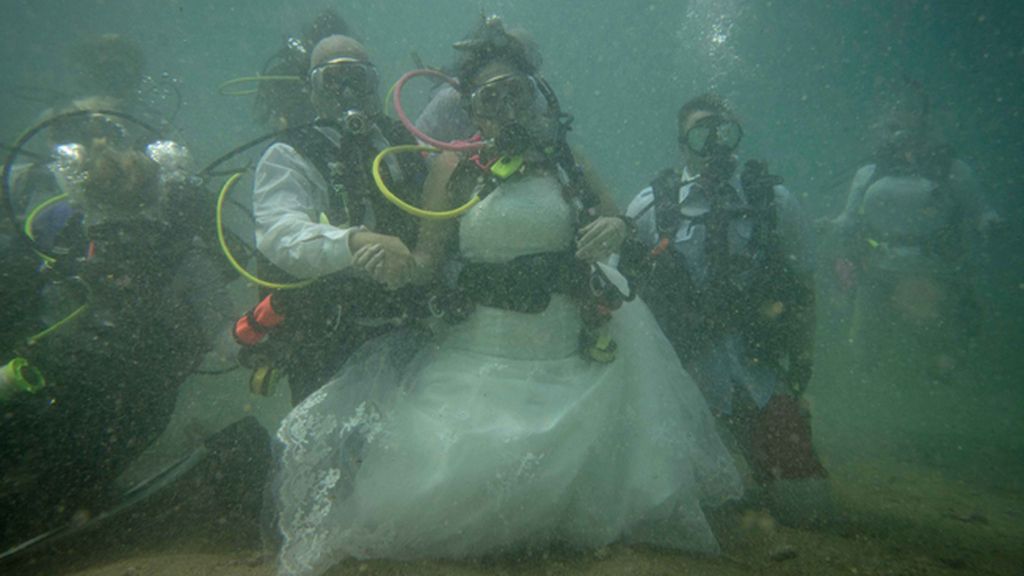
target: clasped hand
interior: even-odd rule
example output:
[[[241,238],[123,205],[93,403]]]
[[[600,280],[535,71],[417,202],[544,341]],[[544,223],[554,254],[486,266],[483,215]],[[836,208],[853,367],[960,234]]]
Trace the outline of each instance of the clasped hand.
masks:
[[[353,266],[364,271],[374,280],[384,285],[386,289],[393,290],[398,289],[411,281],[415,261],[410,251],[399,238],[388,236],[378,236],[375,240],[359,248],[353,255]]]
[[[587,262],[593,262],[606,259],[619,250],[627,236],[628,230],[624,221],[618,217],[609,217],[605,216],[596,219],[579,230],[576,257]]]

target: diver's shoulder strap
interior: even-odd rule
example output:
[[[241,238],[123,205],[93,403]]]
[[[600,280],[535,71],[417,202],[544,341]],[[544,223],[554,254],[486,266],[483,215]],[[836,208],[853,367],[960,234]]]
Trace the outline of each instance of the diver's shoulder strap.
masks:
[[[300,127],[295,132],[287,134],[279,141],[291,146],[314,167],[328,185],[328,206],[327,215],[330,222],[337,224],[361,225],[364,220],[363,203],[356,197],[368,193],[368,187],[372,185],[368,174],[371,157],[364,162],[363,158],[368,155],[357,149],[357,144],[348,138],[342,137],[338,143],[334,142],[315,125]]]
[[[762,160],[748,160],[744,165],[740,177],[740,183],[743,191],[754,213],[754,225],[753,237],[757,248],[771,254],[779,253],[780,245],[778,234],[778,215],[775,188],[783,183],[782,177],[770,173],[766,162]]]
[[[775,194],[775,187],[783,183],[782,177],[769,173],[767,163],[761,160],[748,160],[744,165],[740,178],[741,187],[750,205],[756,210],[763,213],[774,226],[776,201]]]
[[[660,239],[673,239],[682,223],[682,216],[679,207],[679,191],[682,180],[682,174],[678,169],[668,168],[661,171],[657,177],[650,184],[653,195],[652,205],[654,212],[656,227]]]
[[[331,172],[328,165],[330,159],[339,155],[339,148],[312,125],[307,125],[289,130],[273,143],[282,143],[291,147],[308,162],[312,165],[329,185]]]
[[[330,171],[327,163],[333,158],[339,156],[339,147],[332,142],[313,125],[300,127],[286,134],[276,141],[289,145],[294,149],[305,159],[312,164],[325,180],[329,181]]]
[[[569,192],[581,213],[577,219],[581,222],[596,217],[596,210],[601,200],[588,183],[582,166],[577,160],[563,133],[555,149],[552,159],[554,165],[564,180],[563,184]]]

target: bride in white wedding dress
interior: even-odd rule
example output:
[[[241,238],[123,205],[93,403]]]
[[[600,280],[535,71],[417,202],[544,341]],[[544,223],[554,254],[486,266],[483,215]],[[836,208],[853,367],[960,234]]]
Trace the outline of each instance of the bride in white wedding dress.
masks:
[[[277,494],[282,545],[279,568],[283,575],[317,575],[346,558],[463,558],[533,549],[555,544],[586,549],[615,542],[642,543],[708,554],[718,549],[703,512],[741,494],[741,483],[729,453],[721,443],[701,395],[643,303],[635,299],[614,312],[608,325],[618,347],[613,362],[598,363],[580,354],[581,317],[579,304],[571,295],[555,291],[541,312],[523,312],[478,304],[466,319],[424,344],[401,332],[372,343],[354,356],[338,376],[299,405],[284,421],[277,435],[282,444]],[[501,265],[521,256],[574,251],[577,213],[553,164],[528,161],[518,173],[505,180],[460,219],[457,229],[459,258],[469,264]],[[520,62],[499,61],[479,65],[468,78],[476,93],[514,75],[530,77]],[[442,156],[426,193],[434,199],[447,197],[447,176],[454,166]],[[473,103],[474,118],[485,134],[499,128]],[[424,229],[425,251],[437,251],[446,241]],[[497,105],[509,107],[508,93]]]

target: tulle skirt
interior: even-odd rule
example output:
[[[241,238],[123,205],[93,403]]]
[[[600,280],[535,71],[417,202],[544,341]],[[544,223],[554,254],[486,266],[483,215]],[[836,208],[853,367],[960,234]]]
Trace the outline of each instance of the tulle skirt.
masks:
[[[618,347],[617,359],[607,365],[586,360],[578,353],[579,315],[575,304],[557,295],[544,313],[529,314],[479,307],[467,321],[432,339],[410,332],[397,332],[364,346],[333,380],[297,407],[278,429],[282,461],[277,481],[279,524],[283,539],[279,571],[289,575],[317,575],[345,558],[461,558],[518,551],[557,543],[573,547],[598,547],[620,540],[713,554],[718,548],[703,511],[740,495],[742,484],[702,397],[642,302],[628,303],[615,313],[610,326]]]

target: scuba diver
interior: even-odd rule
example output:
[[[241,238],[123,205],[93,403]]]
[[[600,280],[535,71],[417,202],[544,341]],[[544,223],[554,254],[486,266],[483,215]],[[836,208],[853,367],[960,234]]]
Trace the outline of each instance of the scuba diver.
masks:
[[[174,408],[179,388],[230,323],[224,279],[198,238],[197,222],[208,220],[200,183],[195,178],[187,148],[169,140],[152,140],[142,151],[104,137],[57,145],[50,166],[71,210],[51,247],[61,247],[46,255],[32,239],[35,234],[31,220],[21,238],[47,261],[41,280],[48,284],[59,281],[77,289],[78,308],[46,329],[23,332],[0,352],[0,411],[0,550],[63,525],[80,525],[117,502],[122,495],[115,485],[118,475],[164,430]],[[80,111],[52,122],[91,118],[95,113]],[[86,126],[102,126],[124,119],[116,116]],[[9,220],[16,225],[18,216],[11,214]]]
[[[68,57],[73,93],[62,97],[63,101],[44,111],[36,126],[46,124],[46,147],[39,149],[22,146],[11,168],[9,198],[15,219],[25,219],[30,209],[62,193],[55,181],[50,166],[54,158],[52,153],[60,145],[74,142],[87,143],[99,138],[115,146],[138,146],[146,144],[154,131],[164,134],[170,132],[181,101],[175,81],[166,74],[158,81],[145,74],[145,55],[137,42],[123,35],[109,33],[88,36],[75,44]],[[67,202],[61,202],[41,212],[35,220],[33,245],[46,253],[66,248],[50,246],[59,230],[65,238],[70,234],[63,230],[71,213]],[[86,111],[108,111],[116,114],[90,114]],[[174,100],[174,109],[166,109],[167,100]],[[211,225],[206,236],[209,241],[213,239]],[[31,158],[29,162],[19,161],[25,157]]]
[[[733,434],[758,486],[766,488],[772,509],[779,518],[802,524],[830,511],[825,471],[813,449],[809,417],[798,401],[812,376],[815,299],[813,268],[803,216],[795,196],[781,185],[781,179],[769,174],[764,163],[750,160],[738,174],[736,151],[744,132],[734,114],[718,96],[709,92],[683,104],[678,115],[678,140],[684,164],[682,170],[666,169],[631,202],[626,214],[635,221],[636,237],[622,250],[619,269],[640,284],[640,292],[685,366],[699,384],[712,411]]]
[[[274,290],[236,324],[235,337],[243,346],[242,363],[254,367],[254,378],[271,378],[270,366],[280,367],[288,378],[294,404],[327,381],[360,344],[402,322],[416,288],[396,289],[411,273],[413,263],[409,248],[416,240],[416,221],[383,198],[375,187],[370,165],[377,154],[389,146],[414,142],[402,126],[383,115],[378,92],[378,75],[363,45],[348,36],[332,35],[320,41],[311,52],[308,78],[312,103],[318,115],[314,125],[293,129],[267,149],[257,164],[254,180],[253,209],[260,276],[274,283],[307,284],[301,288]],[[391,156],[384,164],[384,180],[404,198],[417,202],[425,173],[424,163],[418,155],[405,155],[400,159]]]
[[[462,96],[456,87],[446,82],[440,82],[432,95],[431,99],[415,121],[416,128],[435,139],[443,141],[454,141],[470,139],[478,130],[463,103]],[[487,29],[491,36],[486,39],[487,44],[501,44],[507,42],[522,52],[522,58],[528,62],[531,67],[539,72],[543,61],[539,48],[529,32],[520,28],[506,29],[495,26]],[[460,60],[482,45],[481,39],[470,37],[454,44],[458,56],[452,68],[458,69]],[[538,98],[535,103],[539,111],[543,111],[547,103],[545,98]]]
[[[25,149],[20,150],[31,159],[27,162],[15,162],[11,168],[11,202],[17,218],[25,219],[32,208],[63,193],[52,168],[56,152],[61,145],[102,140],[113,146],[127,147],[153,136],[147,129],[109,114],[99,113],[105,111],[136,117],[122,107],[119,100],[104,96],[79,98],[63,108],[47,111],[37,125],[46,124],[46,150],[29,155]],[[65,237],[69,234],[63,230],[72,212],[66,200],[46,210],[33,219],[33,242],[47,254],[57,248],[52,245],[58,233],[62,233]]]
[[[21,342],[27,334],[34,334],[65,317],[73,310],[67,303],[81,299],[81,287],[73,279],[68,262],[83,253],[88,243],[81,226],[81,215],[72,208],[54,170],[55,162],[62,145],[100,140],[116,146],[128,146],[129,130],[126,123],[111,115],[94,113],[117,105],[111,98],[81,98],[60,111],[48,111],[37,127],[44,126],[46,145],[39,153],[25,150],[33,140],[31,136],[20,149],[15,150],[9,158],[10,168],[6,184],[8,217],[2,222],[7,250],[2,257],[10,260],[9,266],[16,267],[18,282],[6,283],[5,294],[20,304],[4,308],[8,320],[0,351],[9,351]],[[41,266],[40,254],[74,255],[62,261],[62,267]],[[14,275],[14,268],[5,267],[6,273]],[[17,162],[25,156],[29,161]]]
[[[308,76],[311,52],[319,41],[331,35],[353,36],[347,22],[332,9],[326,9],[319,14],[299,37],[291,36],[286,39],[284,44],[263,66],[259,76],[273,80],[260,81],[257,87],[254,106],[258,120],[277,129],[295,127],[310,123],[316,118],[316,111],[310,104],[309,84],[304,81]]]
[[[68,58],[74,93],[43,112],[37,125],[60,116],[60,121],[51,124],[47,132],[48,140],[45,153],[40,153],[38,161],[19,163],[13,167],[12,178],[13,203],[20,216],[24,216],[28,206],[35,206],[58,193],[49,166],[52,159],[48,154],[58,145],[73,142],[88,142],[95,138],[104,138],[121,145],[148,134],[135,132],[135,124],[112,121],[112,116],[96,115],[68,115],[73,111],[98,110],[115,111],[141,118],[140,110],[146,106],[141,95],[145,80],[145,56],[137,42],[123,35],[110,33],[86,37],[75,45]],[[40,232],[43,236],[39,241],[45,244],[48,231],[62,226],[58,221],[56,227],[45,221],[38,221]],[[43,217],[48,220],[67,215],[66,205],[49,211]]]
[[[358,351],[337,376],[288,414],[278,433],[282,468],[276,484],[283,541],[278,573],[293,576],[320,574],[345,558],[470,558],[549,547],[596,548],[622,541],[713,553],[718,544],[702,512],[740,494],[740,479],[696,386],[684,371],[643,304],[618,292],[622,277],[600,262],[618,249],[625,227],[610,197],[595,189],[566,140],[567,121],[551,88],[525,56],[522,44],[506,35],[500,19],[489,17],[461,44],[455,86],[479,133],[477,149],[438,154],[427,179],[414,274],[397,280],[440,284],[431,307],[445,319],[435,339],[396,370],[401,343],[395,332]],[[615,346],[599,346],[590,339],[596,332]]]
[[[982,309],[974,288],[982,239],[1001,219],[987,202],[976,175],[938,131],[931,118],[929,98],[912,82],[915,91],[896,102],[883,125],[884,133],[872,162],[858,169],[853,178],[844,210],[831,223],[840,240],[842,254],[834,263],[841,283],[855,296],[849,338],[863,375],[874,375],[894,349],[899,352],[899,362],[911,357],[905,344],[912,341],[922,346],[929,379],[944,380],[962,371],[981,327]]]

